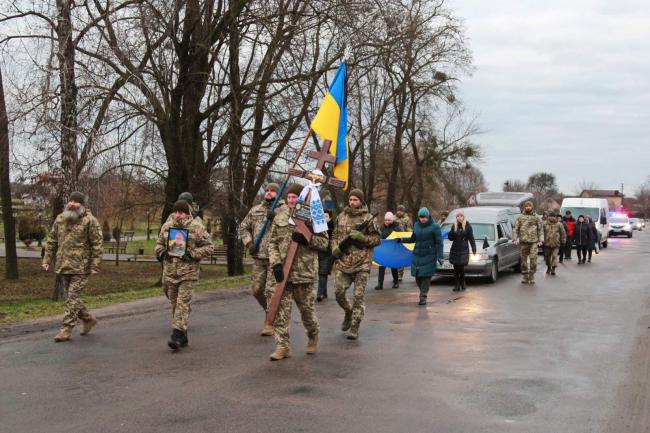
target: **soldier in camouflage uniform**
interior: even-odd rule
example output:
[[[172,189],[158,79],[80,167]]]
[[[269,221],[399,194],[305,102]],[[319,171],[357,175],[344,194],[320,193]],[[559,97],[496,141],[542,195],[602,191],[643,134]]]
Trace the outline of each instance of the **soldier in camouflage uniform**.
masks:
[[[189,315],[191,310],[190,304],[193,293],[193,288],[199,279],[200,261],[213,253],[213,246],[210,235],[202,224],[192,216],[189,204],[182,200],[176,202],[173,207],[173,215],[170,221],[163,225],[156,243],[155,252],[159,261],[163,262],[163,289],[171,303],[173,320],[172,321],[173,332],[168,344],[171,349],[175,351],[188,344],[187,333]],[[186,250],[184,257],[170,256],[168,249],[168,237],[170,228],[184,229],[188,231],[187,239],[185,244]]]
[[[567,236],[563,225],[560,219],[560,213],[551,212],[547,217],[547,220],[543,223],[544,237],[544,255],[547,268],[546,273],[552,275],[556,274],[556,270],[560,248],[566,241]]]
[[[538,215],[534,213],[532,202],[528,201],[524,204],[524,214],[517,219],[514,229],[513,236],[513,243],[521,245],[521,262],[522,284],[535,284],[535,275],[537,268],[537,248],[543,244],[544,240],[544,233],[541,220]]]
[[[87,283],[89,275],[96,275],[99,271],[102,255],[102,235],[100,226],[97,220],[85,207],[86,200],[85,195],[79,192],[73,192],[63,212],[57,216],[48,235],[42,267],[45,271],[49,270],[51,265],[55,263],[54,270],[62,280],[68,295],[64,307],[63,326],[54,338],[56,342],[69,341],[72,331],[78,319],[82,319],[83,325],[80,335],[87,335],[93,327],[97,324],[97,320],[88,312],[80,296]]]
[[[293,240],[299,244],[291,269],[287,277],[287,285],[282,295],[273,326],[273,332],[276,342],[276,349],[270,356],[270,360],[280,360],[291,356],[289,344],[289,328],[291,319],[292,301],[296,303],[309,339],[307,349],[307,354],[315,354],[318,348],[319,336],[319,325],[315,312],[315,303],[314,282],[317,276],[318,264],[317,251],[325,251],[328,246],[328,240],[327,233],[313,234],[309,242],[302,233],[294,232],[294,226],[290,216],[291,210],[295,208],[303,186],[294,183],[287,191],[287,207],[282,208],[276,215],[273,221],[268,247],[269,262],[275,282],[282,282],[285,278],[283,267],[290,244]]]
[[[406,209],[404,205],[398,205],[395,217],[395,222],[400,226],[402,231],[409,232],[413,230],[413,222],[410,216],[406,213]],[[397,280],[401,282],[403,280],[404,268],[400,268],[398,271],[399,278]]]
[[[244,245],[249,251],[253,259],[253,264],[251,276],[251,293],[266,313],[273,291],[267,290],[267,278],[269,271],[268,244],[271,230],[269,226],[261,240],[259,247],[255,249],[254,242],[261,230],[265,219],[273,221],[275,213],[270,210],[279,192],[279,185],[275,183],[269,183],[265,189],[264,198],[262,202],[251,209],[240,225],[240,237]],[[273,335],[273,327],[269,324],[265,322],[261,335],[265,336],[269,336]],[[276,212],[284,205],[284,201],[280,200],[276,209]]]
[[[345,331],[350,330],[346,338],[354,340],[358,339],[358,331],[365,312],[364,296],[371,265],[374,247],[381,243],[379,231],[367,207],[363,202],[364,198],[363,192],[354,188],[349,195],[349,205],[337,218],[332,237],[333,255],[338,259],[335,263],[335,293],[338,304],[343,308],[345,315],[341,329]],[[352,306],[346,296],[346,291],[354,283]],[[369,223],[363,232],[356,230],[358,226],[369,221]],[[349,245],[345,251],[340,246],[345,241]]]

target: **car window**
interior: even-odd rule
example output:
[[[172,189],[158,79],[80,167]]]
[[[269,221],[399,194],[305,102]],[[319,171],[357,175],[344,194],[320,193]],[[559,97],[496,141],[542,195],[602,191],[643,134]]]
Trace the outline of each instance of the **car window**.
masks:
[[[505,221],[500,223],[501,228],[505,234],[505,237],[509,238],[507,239],[512,239],[512,234],[511,225],[507,222],[509,221]]]
[[[497,238],[500,239],[504,237],[505,237],[505,233],[503,229],[501,222],[500,224],[497,224]]]

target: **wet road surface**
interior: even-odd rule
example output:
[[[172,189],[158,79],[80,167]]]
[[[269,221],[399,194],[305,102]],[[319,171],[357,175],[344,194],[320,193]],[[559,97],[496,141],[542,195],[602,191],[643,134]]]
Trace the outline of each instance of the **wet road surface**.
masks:
[[[0,432],[28,432],[436,432],[650,432],[648,395],[650,312],[650,235],[636,232],[633,239],[614,239],[590,264],[579,266],[575,258],[559,268],[557,277],[545,277],[541,257],[536,286],[522,286],[518,275],[505,271],[495,285],[470,280],[467,292],[453,293],[450,280],[437,280],[431,288],[429,306],[418,308],[415,282],[408,276],[398,290],[373,291],[376,276],[368,284],[366,317],[360,330],[360,341],[348,341],[339,329],[342,313],[332,296],[316,308],[321,324],[321,346],[317,356],[305,356],[306,339],[295,306],[291,331],[293,358],[279,362],[268,361],[274,341],[258,336],[263,317],[252,296],[208,297],[195,305],[190,322],[190,348],[172,355],[166,345],[170,330],[168,308],[133,316],[101,320],[91,335],[60,344],[51,342],[56,330],[0,340]]]

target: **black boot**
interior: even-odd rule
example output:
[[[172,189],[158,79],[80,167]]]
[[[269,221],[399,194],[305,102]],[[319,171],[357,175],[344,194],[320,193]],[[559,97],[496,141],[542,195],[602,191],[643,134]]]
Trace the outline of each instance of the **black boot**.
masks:
[[[466,290],[466,282],[464,276],[461,281],[461,290]]]
[[[183,338],[184,336],[183,331],[174,328],[172,334],[168,343],[168,345],[174,352],[178,350],[182,345]]]
[[[393,282],[392,289],[398,289],[399,287],[399,283],[396,281],[397,282]]]
[[[453,291],[456,292],[460,290],[460,282],[458,278],[455,278],[454,283],[454,287]]]
[[[189,343],[189,341],[187,335],[187,331],[184,331],[182,337],[181,343],[181,347],[187,347]]]
[[[551,267],[549,266],[547,266],[546,274],[550,274],[551,272]]]

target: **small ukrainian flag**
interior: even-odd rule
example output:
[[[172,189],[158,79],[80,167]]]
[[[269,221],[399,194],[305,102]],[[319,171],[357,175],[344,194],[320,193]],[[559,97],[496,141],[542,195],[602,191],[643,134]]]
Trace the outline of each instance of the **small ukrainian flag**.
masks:
[[[346,92],[347,70],[346,66],[343,62],[339,67],[319,110],[311,125],[312,130],[323,140],[330,140],[332,143],[330,147],[330,153],[336,157],[336,161],[333,172],[335,177],[345,182],[345,189],[347,190],[349,183],[349,144],[347,138],[347,90]]]

